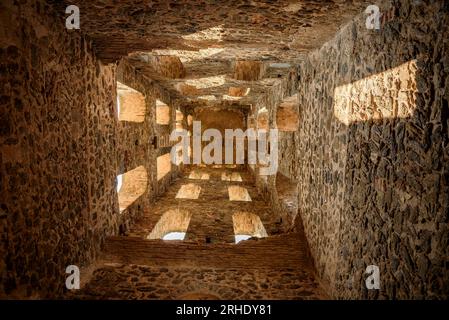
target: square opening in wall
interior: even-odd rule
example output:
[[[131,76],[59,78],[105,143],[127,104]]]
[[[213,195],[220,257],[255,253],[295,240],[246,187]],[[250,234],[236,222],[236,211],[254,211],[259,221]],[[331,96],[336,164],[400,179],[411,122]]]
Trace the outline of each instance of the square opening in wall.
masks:
[[[160,125],[168,125],[170,122],[170,107],[166,104],[163,102],[159,100],[156,100],[156,123]]]

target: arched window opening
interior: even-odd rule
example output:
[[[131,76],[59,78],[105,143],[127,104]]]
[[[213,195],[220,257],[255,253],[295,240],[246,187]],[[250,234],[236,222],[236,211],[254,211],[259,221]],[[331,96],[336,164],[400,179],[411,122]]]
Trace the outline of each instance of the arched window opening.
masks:
[[[162,240],[184,240],[186,233],[184,232],[170,232],[166,234],[162,237]]]
[[[166,211],[156,224],[151,232],[147,237],[147,239],[177,240],[184,240],[186,235],[192,214],[186,210],[175,209]]]
[[[235,242],[236,244],[242,241],[250,239],[252,237],[251,235],[247,235],[243,234],[244,235],[238,234],[236,234],[235,237]]]
[[[179,110],[176,110],[175,121],[175,129],[181,131],[183,128],[183,123],[184,117],[183,113]]]
[[[247,240],[252,237],[260,238],[267,237],[268,235],[261,221],[259,216],[255,214],[247,212],[237,212],[232,215],[235,238],[235,243],[239,243],[241,241]]]
[[[122,186],[123,182],[123,174],[121,174],[116,177],[116,192],[118,193],[120,190]]]

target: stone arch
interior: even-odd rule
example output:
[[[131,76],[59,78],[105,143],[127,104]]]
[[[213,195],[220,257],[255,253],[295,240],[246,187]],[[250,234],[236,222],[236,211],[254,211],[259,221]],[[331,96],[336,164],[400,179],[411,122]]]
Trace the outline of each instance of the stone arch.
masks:
[[[156,224],[151,232],[147,237],[147,239],[161,239],[167,234],[173,232],[180,232],[187,233],[188,228],[192,214],[192,213],[186,210],[180,210],[179,208],[166,211],[159,220]]]
[[[238,236],[245,236],[261,238],[264,237],[268,237],[268,235],[259,216],[253,213],[245,212],[238,212],[233,214],[232,218],[233,220],[234,233],[236,237],[236,242],[238,242]]]

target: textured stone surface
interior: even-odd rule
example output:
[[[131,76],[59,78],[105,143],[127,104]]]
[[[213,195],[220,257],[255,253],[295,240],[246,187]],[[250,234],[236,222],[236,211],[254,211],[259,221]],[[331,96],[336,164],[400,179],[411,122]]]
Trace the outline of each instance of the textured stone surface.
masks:
[[[449,154],[448,1],[393,0],[380,2],[383,15],[380,31],[367,30],[363,13],[368,1],[220,1],[81,1],[5,0],[0,3],[0,149],[0,298],[135,298],[168,299],[192,297],[235,299],[312,299],[324,297],[318,279],[332,298],[448,298]],[[277,175],[263,176],[260,165],[186,168],[166,162],[173,143],[167,138],[173,129],[192,129],[192,120],[202,120],[204,128],[279,129],[279,169]],[[81,266],[83,291],[64,295],[66,265]],[[67,4],[78,4],[81,11],[81,30],[66,30],[64,12]],[[381,290],[366,291],[364,268],[372,264],[380,266]],[[171,231],[188,231],[184,243],[146,239],[153,230],[156,239]],[[234,245],[234,232],[245,232],[259,238]],[[233,185],[241,193],[248,191],[247,201],[229,201]],[[178,191],[186,184],[188,198],[176,198]],[[116,192],[117,176],[123,174],[122,191]],[[175,219],[170,214],[187,211],[185,218]],[[133,94],[127,99],[119,96],[125,91]],[[120,103],[123,116],[118,115],[117,99]]]
[[[293,2],[288,0],[276,1],[241,1],[229,0],[217,2],[213,1],[170,1],[162,0],[149,3],[144,1],[124,0],[119,2],[110,0],[94,2],[85,0],[76,1],[52,1],[63,18],[66,5],[79,5],[82,16],[82,28],[94,41],[96,49],[101,58],[111,61],[132,52],[166,48],[196,50],[203,48],[223,48],[231,56],[247,59],[257,59],[267,57],[296,59],[299,53],[318,47],[333,36],[336,31],[355,14],[364,10],[369,2],[361,1],[327,0],[324,6],[321,1],[307,0],[300,0]]]
[[[173,176],[169,175],[160,183],[155,179],[157,150],[152,147],[152,136],[157,136],[159,130],[153,126],[155,97],[171,102],[157,86],[145,85],[145,79],[134,77],[136,71],[125,64],[119,66],[105,65],[96,58],[90,40],[80,34],[66,30],[64,24],[52,23],[57,15],[50,6],[40,1],[18,4],[9,1],[1,3],[0,72],[2,109],[1,118],[1,204],[0,227],[1,233],[0,296],[17,297],[53,297],[64,288],[66,266],[73,264],[83,266],[94,260],[104,242],[105,237],[125,230],[134,216],[139,214],[155,194],[162,192]],[[115,184],[116,176],[141,166],[145,166],[149,176],[148,192],[120,214]],[[147,107],[144,124],[118,120],[116,109],[116,79],[144,94]],[[171,174],[176,175],[176,167]]]
[[[299,91],[300,119],[299,131],[294,137],[298,153],[299,210],[319,273],[330,285],[334,296],[340,298],[447,298],[449,293],[448,262],[448,220],[447,103],[449,88],[447,79],[448,69],[444,68],[448,46],[448,7],[442,0],[427,5],[422,1],[394,1],[395,16],[377,32],[365,29],[365,17],[361,16],[342,29],[338,35],[319,50],[311,53],[301,67]],[[365,290],[365,268],[372,263],[380,267],[381,287],[379,292]]]
[[[283,232],[279,226],[279,216],[272,211],[269,205],[259,194],[254,185],[253,178],[247,172],[242,172],[237,169],[194,167],[184,172],[182,178],[175,181],[150,209],[149,207],[143,216],[137,220],[135,225],[130,228],[128,235],[145,238],[149,235],[164,213],[173,210],[184,210],[192,214],[185,241],[219,243],[234,243],[233,213],[243,212],[253,213],[259,216],[268,234],[273,235]],[[251,201],[229,201],[228,186],[239,186],[245,188],[251,197]],[[180,199],[175,198],[181,188],[190,184],[200,188],[198,199]],[[238,172],[243,181],[222,181],[222,175],[224,171],[230,174]],[[200,179],[190,178],[192,170],[199,173],[207,174],[208,179]]]
[[[105,251],[100,259],[90,271],[82,272],[83,288],[78,292],[68,293],[64,298],[89,299],[176,299],[184,294],[198,292],[211,294],[220,299],[319,299],[328,298],[315,278],[313,269],[303,235],[294,233],[265,238],[257,241],[253,240],[244,241],[237,245],[229,244],[201,244],[189,242],[171,243],[166,241],[146,240],[129,237],[115,237],[108,240]]]
[[[157,300],[202,299],[203,295],[208,295],[214,300],[218,299],[229,300],[259,300],[263,299],[278,300],[314,300],[326,298],[326,296],[308,272],[302,270],[292,269],[243,270],[223,269],[169,267],[163,268],[134,265],[115,264],[97,269],[92,277],[91,281],[77,294],[71,295],[67,298],[80,299],[132,299]]]
[[[226,186],[237,183],[220,179],[222,171],[239,173],[243,178],[239,185],[244,185],[253,191],[251,176],[244,172],[221,168],[204,168],[193,167],[193,171],[188,170],[183,179],[170,186],[166,194],[156,202],[155,206],[136,222],[127,237],[109,237],[104,251],[96,263],[81,272],[83,287],[79,292],[70,292],[63,298],[88,299],[176,299],[193,294],[196,299],[200,295],[207,294],[219,299],[321,299],[327,297],[316,280],[311,257],[303,232],[276,235],[269,221],[273,212],[253,193],[255,201],[251,206],[239,205],[227,200]],[[174,196],[180,185],[191,180],[201,183],[203,192],[198,200],[175,200]],[[234,244],[233,232],[248,232],[254,225],[254,216],[261,220],[267,230],[252,230],[255,235],[267,237],[257,240],[249,240]],[[184,241],[145,240],[151,231],[150,239],[161,238],[166,232],[183,231],[187,233]],[[192,172],[208,173],[209,180],[188,179]]]
[[[46,5],[38,2],[32,7],[28,5],[14,5],[9,2],[2,2],[0,28],[3,33],[0,44],[0,73],[2,108],[1,138],[1,207],[6,216],[1,219],[1,242],[3,250],[0,260],[0,293],[21,297],[41,292],[43,296],[50,296],[63,288],[65,276],[65,266],[72,264],[83,264],[94,259],[106,235],[114,233],[118,228],[116,215],[111,214],[117,207],[114,184],[116,163],[114,146],[116,145],[114,103],[112,92],[114,88],[115,67],[104,65],[95,58],[90,41],[76,34],[69,34],[62,25],[53,24],[41,14],[52,10]]]

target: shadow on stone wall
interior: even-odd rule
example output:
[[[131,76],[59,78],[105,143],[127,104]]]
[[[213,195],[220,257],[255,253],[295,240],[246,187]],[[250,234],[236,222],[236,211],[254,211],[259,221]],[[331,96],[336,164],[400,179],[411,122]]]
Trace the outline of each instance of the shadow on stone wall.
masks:
[[[448,264],[448,147],[448,100],[447,61],[448,9],[443,2],[414,6],[408,2],[396,3],[395,19],[378,32],[364,29],[364,16],[357,18],[321,49],[313,53],[302,67],[300,90],[300,114],[304,116],[300,123],[299,205],[306,232],[319,273],[330,284],[334,296],[340,298],[443,298],[448,296],[449,277],[444,271]],[[382,289],[367,291],[365,284],[367,265],[379,265]]]

